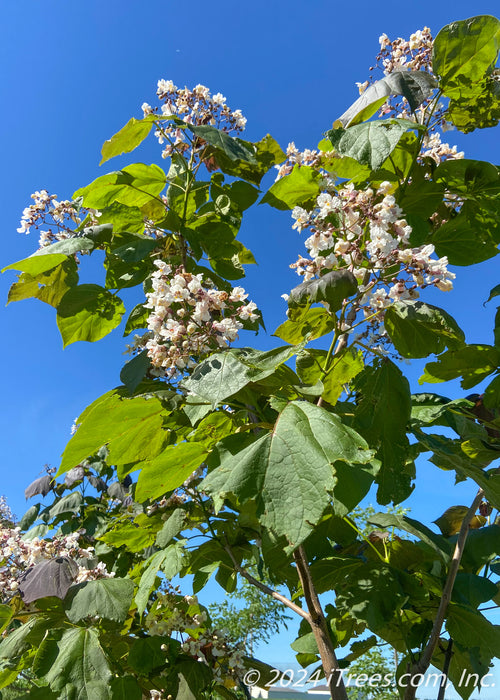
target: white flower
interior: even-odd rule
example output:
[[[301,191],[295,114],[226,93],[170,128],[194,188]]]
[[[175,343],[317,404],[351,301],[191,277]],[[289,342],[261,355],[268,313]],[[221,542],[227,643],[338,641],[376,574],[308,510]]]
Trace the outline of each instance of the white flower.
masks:
[[[212,98],[212,103],[222,107],[224,106],[226,102],[226,98],[220,93],[216,93]]]

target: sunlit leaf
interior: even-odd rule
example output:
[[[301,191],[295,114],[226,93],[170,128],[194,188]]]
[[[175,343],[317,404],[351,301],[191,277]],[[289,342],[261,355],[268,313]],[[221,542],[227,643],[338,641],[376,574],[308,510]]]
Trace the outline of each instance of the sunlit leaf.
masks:
[[[149,134],[153,126],[155,115],[149,115],[140,121],[132,117],[127,124],[110,139],[106,141],[103,145],[101,153],[102,157],[100,165],[112,158],[123,153],[128,153],[135,149]]]
[[[92,284],[83,284],[69,289],[61,300],[57,308],[57,324],[63,340],[63,347],[77,341],[83,341],[94,342],[102,338],[118,326],[125,311],[123,303],[118,297],[98,285]]]

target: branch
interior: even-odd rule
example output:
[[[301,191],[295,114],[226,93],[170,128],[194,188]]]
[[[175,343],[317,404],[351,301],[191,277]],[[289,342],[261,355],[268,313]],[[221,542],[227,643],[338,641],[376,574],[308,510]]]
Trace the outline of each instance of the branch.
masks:
[[[242,576],[251,584],[256,587],[262,592],[270,596],[284,604],[287,607],[311,623],[310,614],[302,608],[294,603],[289,599],[255,578],[238,563],[229,545],[226,544],[225,549],[230,557],[236,571]]]
[[[442,677],[438,695],[436,700],[445,700],[445,694],[451,660],[453,653],[453,639],[450,638],[446,649],[443,667],[443,677]]]
[[[430,666],[432,657],[439,640],[442,627],[451,597],[452,592],[458,571],[463,554],[470,524],[484,496],[484,489],[479,489],[473,502],[463,520],[461,526],[450,565],[447,578],[429,640],[418,662],[412,666],[411,675],[425,673]],[[404,698],[404,700],[414,700],[417,688],[407,687]]]
[[[335,649],[330,636],[326,620],[311,575],[307,556],[304,548],[301,544],[294,552],[294,556],[309,614],[308,622],[311,626],[318,648],[331,696],[335,700],[347,700],[348,698],[340,667],[335,653]]]

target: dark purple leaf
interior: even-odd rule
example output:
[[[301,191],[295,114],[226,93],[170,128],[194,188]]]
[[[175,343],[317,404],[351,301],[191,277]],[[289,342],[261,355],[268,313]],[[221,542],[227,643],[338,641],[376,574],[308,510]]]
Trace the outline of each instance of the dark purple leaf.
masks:
[[[71,585],[74,583],[79,570],[78,565],[72,560],[66,557],[57,557],[30,567],[22,576],[19,584],[19,588],[23,601],[27,604],[42,598],[53,596],[63,599]]]
[[[32,482],[25,490],[25,498],[28,499],[36,495],[40,494],[44,497],[51,490],[52,486],[52,478],[48,475],[39,478]]]
[[[85,472],[84,467],[80,466],[76,466],[68,471],[65,476],[65,482],[66,486],[71,487],[77,482],[82,480],[84,476]]]

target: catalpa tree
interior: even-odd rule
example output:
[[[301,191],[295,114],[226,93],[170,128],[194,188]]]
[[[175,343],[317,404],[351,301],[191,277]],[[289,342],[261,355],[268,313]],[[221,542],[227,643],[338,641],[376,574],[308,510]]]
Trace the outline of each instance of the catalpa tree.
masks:
[[[9,301],[35,297],[54,307],[64,346],[77,341],[97,341],[119,326],[126,311],[119,290],[137,287],[138,304],[128,312],[124,332],[132,355],[120,373],[123,384],[97,399],[80,414],[56,475],[50,473],[28,486],[27,497],[52,495],[50,505],[34,504],[17,525],[2,504],[0,685],[25,697],[49,699],[237,698],[250,682],[278,680],[269,667],[245,655],[222,630],[215,629],[198,598],[212,575],[225,591],[233,591],[241,577],[302,619],[294,647],[299,663],[327,685],[334,700],[348,697],[342,670],[370,648],[385,642],[397,652],[396,692],[410,700],[431,664],[467,699],[475,685],[463,682],[464,671],[479,683],[500,653],[500,631],[479,609],[490,600],[496,606],[500,568],[500,528],[491,512],[500,508],[500,475],[492,464],[499,456],[500,336],[498,316],[494,344],[470,345],[450,313],[425,301],[428,288],[451,292],[456,270],[495,256],[500,239],[500,170],[493,164],[469,159],[441,140],[441,132],[453,126],[464,132],[495,126],[500,118],[500,86],[496,70],[500,21],[486,15],[444,26],[434,40],[427,28],[405,41],[382,36],[378,64],[384,75],[360,85],[361,96],[327,131],[315,150],[282,149],[270,135],[255,143],[242,139],[245,118],[204,86],[181,89],[168,80],[158,81],[158,106],[147,105],[102,147],[102,162],[131,151],[152,134],[169,169],[137,162],[100,177],[63,202],[41,189],[23,213],[20,231],[40,230],[40,245],[34,254],[5,268],[21,273],[9,292]],[[245,330],[258,330],[264,317],[238,282],[255,258],[237,237],[244,212],[258,202],[283,210],[305,239],[305,249],[293,266],[302,280],[287,296],[288,315],[273,335],[282,343],[270,351],[232,346]],[[351,514],[373,487],[380,506],[403,503],[416,487],[414,459],[430,451],[432,464],[476,485],[470,506],[455,506],[440,518],[441,533],[409,517],[383,512],[371,515],[369,528],[359,528]],[[459,377],[465,392],[492,376],[484,395],[450,400],[434,393],[412,394],[399,360],[428,357],[423,380],[436,383]],[[78,270],[96,250],[104,254],[104,282],[79,284]],[[263,176],[276,165],[278,177],[263,196],[259,188]],[[170,583],[190,574],[188,594]]]

